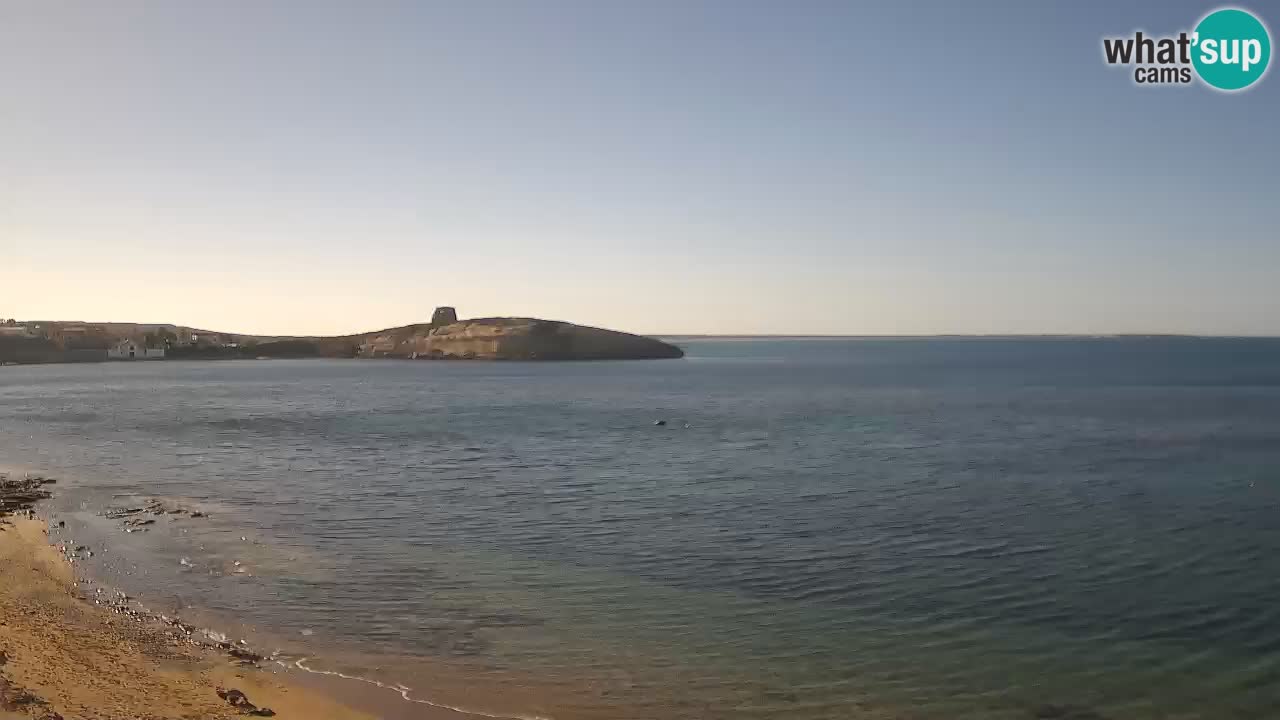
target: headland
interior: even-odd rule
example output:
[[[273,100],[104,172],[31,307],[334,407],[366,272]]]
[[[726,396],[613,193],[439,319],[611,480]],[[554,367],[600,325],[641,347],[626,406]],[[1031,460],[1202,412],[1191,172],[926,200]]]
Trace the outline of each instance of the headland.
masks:
[[[684,352],[677,346],[653,338],[566,322],[523,317],[496,317],[459,320],[453,307],[439,307],[428,322],[344,336],[265,336],[211,331],[169,324],[104,323],[10,320],[0,325],[0,364],[158,360],[177,359],[370,358],[422,360],[496,360],[521,361],[630,360],[681,358]]]

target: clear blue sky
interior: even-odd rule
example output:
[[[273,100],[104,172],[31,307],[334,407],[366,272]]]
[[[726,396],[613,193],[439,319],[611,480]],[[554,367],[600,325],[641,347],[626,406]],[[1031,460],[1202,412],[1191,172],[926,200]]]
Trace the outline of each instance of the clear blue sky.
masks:
[[[650,333],[920,333],[1159,332],[1280,335],[1280,75],[1274,70],[1253,90],[1232,96],[1194,87],[1135,88],[1127,70],[1102,63],[1101,37],[1189,30],[1212,2],[608,2],[39,2],[0,0],[0,317],[171,322],[242,332],[344,333],[428,319],[434,304],[456,304],[462,316],[528,314]],[[1280,2],[1250,4],[1274,29],[1280,25]]]

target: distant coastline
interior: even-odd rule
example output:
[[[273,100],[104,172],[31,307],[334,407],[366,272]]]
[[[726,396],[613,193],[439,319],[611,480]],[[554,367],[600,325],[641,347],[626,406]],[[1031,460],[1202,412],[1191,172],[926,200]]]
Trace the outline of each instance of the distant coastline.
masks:
[[[429,322],[340,336],[262,335],[212,331],[174,324],[65,321],[0,321],[0,365],[96,362],[116,360],[221,360],[322,358],[343,359],[380,358],[403,359],[552,361],[679,358],[684,354],[679,342],[822,341],[1137,341],[1280,340],[1280,336],[1159,333],[1074,334],[1070,333],[1016,334],[699,334],[659,333],[646,336],[552,320],[521,317],[500,317],[459,320],[451,307],[438,308]]]
[[[770,340],[977,340],[1011,340],[1026,341],[1043,340],[1047,341],[1066,340],[1215,340],[1232,339],[1265,340],[1271,339],[1280,340],[1280,336],[1268,335],[1201,335],[1152,333],[1148,334],[932,334],[868,335],[847,334],[728,334],[724,335],[708,334],[670,334],[660,333],[652,336],[672,342],[688,341],[747,341]]]
[[[453,307],[437,308],[430,322],[343,336],[264,336],[205,331],[183,326],[47,321],[7,321],[0,329],[0,364],[25,364],[187,359],[210,360],[296,358],[382,358],[424,360],[472,360],[553,361],[668,359],[683,357],[681,348],[658,339],[560,321],[520,317],[483,318],[459,320]]]

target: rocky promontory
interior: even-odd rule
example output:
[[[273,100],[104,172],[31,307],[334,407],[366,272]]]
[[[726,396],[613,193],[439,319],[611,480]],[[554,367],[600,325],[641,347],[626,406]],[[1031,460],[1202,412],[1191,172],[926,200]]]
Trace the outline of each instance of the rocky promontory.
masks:
[[[485,318],[458,321],[451,308],[443,308],[432,317],[437,322],[399,327],[358,336],[358,357],[385,357],[415,359],[540,360],[594,360],[679,358],[684,354],[678,347],[655,339],[622,332],[577,325],[566,322],[517,317]]]
[[[109,360],[109,347],[125,338],[140,345],[166,359],[215,360],[221,359],[372,358],[510,360],[535,361],[654,359],[683,358],[683,350],[660,340],[626,333],[564,322],[523,317],[499,317],[459,320],[454,307],[437,307],[428,322],[344,336],[269,336],[207,331],[172,325],[141,325],[130,323],[30,322],[0,334],[0,365],[33,363],[98,362]]]

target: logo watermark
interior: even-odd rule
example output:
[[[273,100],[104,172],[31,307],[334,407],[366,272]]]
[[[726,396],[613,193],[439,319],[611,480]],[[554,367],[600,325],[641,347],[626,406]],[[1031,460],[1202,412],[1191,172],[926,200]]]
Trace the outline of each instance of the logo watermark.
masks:
[[[1271,56],[1271,38],[1266,26],[1258,16],[1243,9],[1228,7],[1212,11],[1199,20],[1192,32],[1184,31],[1172,36],[1151,37],[1138,30],[1132,36],[1102,38],[1103,56],[1107,64],[1133,66],[1133,82],[1140,85],[1190,85],[1197,78],[1215,90],[1230,92],[1243,90],[1256,84],[1266,74]]]

